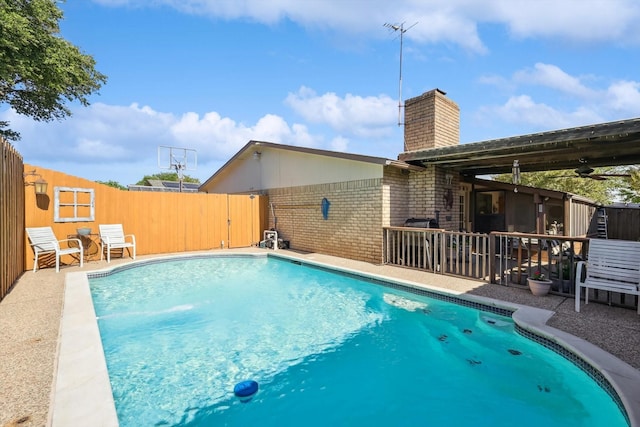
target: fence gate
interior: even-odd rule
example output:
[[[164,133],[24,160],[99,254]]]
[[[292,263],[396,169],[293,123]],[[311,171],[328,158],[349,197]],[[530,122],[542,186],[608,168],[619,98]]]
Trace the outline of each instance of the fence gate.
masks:
[[[228,195],[228,241],[226,247],[233,248],[249,247],[260,241],[260,210],[260,201],[258,196],[248,195]]]

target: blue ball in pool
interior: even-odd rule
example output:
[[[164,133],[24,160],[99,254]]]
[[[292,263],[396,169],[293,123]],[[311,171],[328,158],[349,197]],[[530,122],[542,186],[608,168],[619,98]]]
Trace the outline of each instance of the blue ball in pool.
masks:
[[[234,387],[234,395],[239,398],[240,401],[244,403],[249,402],[258,391],[259,387],[258,383],[253,380],[247,380],[237,383]]]

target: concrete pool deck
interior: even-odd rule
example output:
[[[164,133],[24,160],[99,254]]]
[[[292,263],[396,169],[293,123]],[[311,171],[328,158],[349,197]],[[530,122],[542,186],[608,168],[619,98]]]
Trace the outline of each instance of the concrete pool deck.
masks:
[[[129,263],[130,258],[107,262],[90,261],[81,269],[76,266],[64,266],[59,274],[50,268],[36,272],[26,271],[0,305],[0,356],[5,363],[0,364],[0,380],[2,395],[0,410],[0,426],[42,426],[51,424],[53,416],[50,410],[55,377],[58,371],[57,356],[61,350],[59,336],[62,317],[66,273],[99,270]],[[593,350],[591,343],[612,354],[626,364],[596,349],[593,356],[615,375],[630,368],[632,376],[640,374],[640,318],[635,311],[598,304],[585,305],[580,313],[575,313],[573,306],[574,299],[551,295],[537,298],[525,289],[495,285],[395,267],[375,265],[317,254],[300,254],[293,251],[279,251],[280,254],[351,270],[422,284],[429,283],[432,287],[457,294],[490,299],[547,310],[529,321],[538,322],[540,327],[549,327],[552,334],[568,340],[573,345]],[[266,253],[261,249],[223,250],[226,253]],[[640,381],[635,386],[635,400],[640,399]],[[158,256],[141,256],[140,261]],[[82,371],[81,365],[75,365],[76,371]],[[632,420],[638,420],[634,414]]]

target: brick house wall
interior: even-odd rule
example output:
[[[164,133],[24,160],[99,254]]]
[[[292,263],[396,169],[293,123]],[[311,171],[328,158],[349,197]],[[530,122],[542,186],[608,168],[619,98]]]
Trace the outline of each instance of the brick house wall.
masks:
[[[383,262],[383,226],[400,226],[410,217],[437,217],[434,208],[440,210],[440,227],[457,230],[457,196],[452,207],[447,210],[444,201],[445,175],[442,171],[426,170],[421,172],[401,170],[397,168],[385,167],[382,179],[369,179],[335,183],[271,189],[267,193],[272,206],[269,210],[269,228],[277,228],[280,238],[289,241],[292,249],[321,253],[378,264]],[[321,207],[322,198],[327,198],[330,203],[328,219],[323,219]],[[453,181],[452,190],[458,185]],[[434,191],[434,186],[440,189]]]
[[[437,218],[440,227],[449,230],[457,230],[459,227],[459,198],[458,194],[459,180],[457,174],[449,174],[451,177],[451,184],[447,183],[447,172],[440,168],[430,168],[422,172],[412,171],[409,175],[407,189],[408,194],[407,199],[407,212],[405,218]]]
[[[406,170],[402,170],[395,168],[385,168],[384,174],[382,194],[383,200],[383,226],[401,226],[407,219],[411,217],[409,209],[409,192],[410,172]]]
[[[279,230],[279,237],[290,242],[291,249],[322,253],[379,264],[382,260],[383,242],[383,226],[399,226],[412,216],[424,216],[421,210],[410,210],[412,202],[410,188],[415,185],[412,179],[415,172],[385,166],[382,179],[371,179],[336,183],[274,189],[266,191],[273,206],[269,213],[269,227]],[[330,203],[328,219],[323,219],[321,209],[321,200],[326,197]]]
[[[289,240],[291,248],[298,250],[321,253],[379,264],[382,262],[383,227],[383,179],[378,178],[335,183],[273,189],[266,190],[273,208],[269,211],[269,227],[278,229],[280,239]],[[327,198],[330,203],[328,219],[323,219],[321,204],[323,198]]]

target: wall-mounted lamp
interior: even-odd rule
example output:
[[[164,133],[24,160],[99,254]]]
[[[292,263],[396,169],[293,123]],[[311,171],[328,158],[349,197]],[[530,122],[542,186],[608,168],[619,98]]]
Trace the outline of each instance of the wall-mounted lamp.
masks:
[[[452,184],[453,175],[451,174],[446,174],[445,177],[446,186],[449,188]]]
[[[261,157],[261,154],[263,154],[259,151],[254,151],[253,156],[254,160],[259,161]]]
[[[35,194],[38,195],[46,194],[47,192],[48,183],[44,180],[40,174],[36,173],[35,168],[34,170],[23,174],[24,182],[25,186],[34,185]],[[27,178],[32,176],[38,178],[34,181],[30,181],[32,182],[27,181]]]

